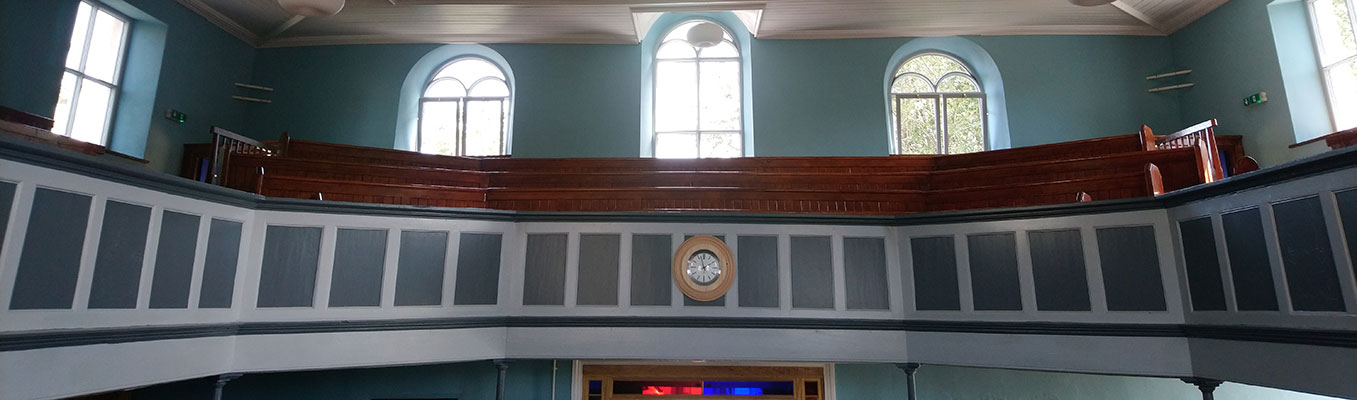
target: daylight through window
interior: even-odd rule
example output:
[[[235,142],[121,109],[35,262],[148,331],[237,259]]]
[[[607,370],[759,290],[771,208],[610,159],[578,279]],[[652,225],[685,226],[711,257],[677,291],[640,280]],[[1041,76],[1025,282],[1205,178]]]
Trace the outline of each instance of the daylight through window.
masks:
[[[1310,7],[1316,44],[1319,49],[1323,76],[1329,100],[1330,110],[1336,129],[1341,130],[1357,127],[1357,95],[1357,41],[1354,37],[1354,26],[1357,26],[1357,0],[1310,0]]]
[[[938,53],[926,53],[909,58],[896,70],[890,86],[892,115],[894,126],[894,154],[954,154],[984,151],[986,147],[985,98],[975,77],[967,67],[957,59]]]
[[[126,19],[104,8],[85,1],[78,5],[77,14],[64,67],[57,105],[54,111],[54,132],[83,141],[102,145],[106,143],[110,120],[115,104],[129,23]]]
[[[498,156],[507,154],[507,126],[510,103],[510,90],[504,73],[499,67],[484,59],[476,57],[466,57],[454,60],[440,69],[426,87],[420,101],[419,132],[419,151],[430,154],[473,156]]]
[[[723,40],[709,47],[699,47],[687,41],[689,31],[702,24],[721,25],[702,20],[692,20],[680,24],[664,37],[656,51],[654,67],[654,155],[658,158],[714,158],[739,157],[743,155],[743,141],[741,91],[742,68],[740,52],[729,31],[722,28]]]

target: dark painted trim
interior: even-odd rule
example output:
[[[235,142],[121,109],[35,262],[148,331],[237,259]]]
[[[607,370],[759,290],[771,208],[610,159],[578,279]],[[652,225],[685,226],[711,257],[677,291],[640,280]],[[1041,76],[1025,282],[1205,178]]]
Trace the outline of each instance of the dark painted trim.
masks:
[[[1026,207],[911,214],[890,216],[813,214],[664,212],[596,213],[588,212],[522,212],[498,210],[410,206],[278,198],[269,198],[118,163],[79,153],[0,136],[0,158],[217,203],[263,210],[353,215],[370,215],[516,222],[639,222],[664,223],[789,224],[902,226],[992,221],[1110,213],[1167,208],[1191,202],[1357,166],[1357,147],[1345,148],[1249,173],[1221,181],[1192,187],[1154,198],[1125,199]]]
[[[1231,326],[1191,326],[1164,324],[942,321],[871,319],[744,318],[686,317],[466,317],[389,320],[347,321],[264,322],[146,327],[79,329],[0,334],[0,351],[17,351],[77,346],[230,336],[371,332],[492,328],[673,328],[836,330],[930,332],[976,334],[1125,337],[1193,338],[1357,348],[1357,335],[1346,331],[1263,328]]]

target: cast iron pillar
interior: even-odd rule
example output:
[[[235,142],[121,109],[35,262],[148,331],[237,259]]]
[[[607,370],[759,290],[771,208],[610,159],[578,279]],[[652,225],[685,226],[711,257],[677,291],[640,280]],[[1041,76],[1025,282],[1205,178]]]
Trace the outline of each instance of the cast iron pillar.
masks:
[[[907,400],[916,400],[916,392],[915,373],[920,366],[918,363],[901,363],[895,365],[907,374]]]
[[[1201,391],[1203,400],[1214,400],[1213,391],[1224,381],[1197,377],[1191,378],[1182,378],[1183,382],[1194,385]]]

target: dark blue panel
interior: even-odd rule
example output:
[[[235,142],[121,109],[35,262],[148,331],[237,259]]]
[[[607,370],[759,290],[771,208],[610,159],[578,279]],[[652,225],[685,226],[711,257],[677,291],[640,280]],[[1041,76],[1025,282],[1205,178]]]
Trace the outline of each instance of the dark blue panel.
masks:
[[[1223,214],[1222,219],[1232,280],[1234,287],[1237,309],[1243,311],[1276,311],[1279,307],[1269,258],[1259,209],[1253,209]]]
[[[959,282],[954,241],[952,236],[940,237],[918,238],[911,239],[911,248],[913,268],[916,310],[960,310]]]
[[[1017,260],[1015,235],[1010,232],[973,235],[968,236],[968,252],[970,260],[971,282],[975,310],[992,310],[1009,311],[1022,310],[1022,303]]]
[[[740,307],[779,307],[779,286],[778,241],[776,236],[738,236],[737,241],[737,281]]]
[[[1199,218],[1180,222],[1180,227],[1190,295],[1193,309],[1197,311],[1221,311],[1226,309],[1223,285],[1215,243],[1214,233],[1210,218]]]
[[[889,310],[889,295],[885,256],[884,238],[844,238],[844,255],[846,308],[851,310],[858,309]]]
[[[88,220],[91,198],[87,196],[42,188],[38,188],[35,193],[10,303],[10,309],[68,309],[72,306]]]
[[[1131,227],[1101,228],[1097,230],[1098,247],[1108,308],[1111,311],[1166,311],[1167,307],[1153,226],[1133,226]]]
[[[308,307],[313,306],[316,275],[322,229],[318,227],[295,227],[270,225],[266,229],[257,302],[257,307]]]
[[[204,268],[198,308],[230,308],[232,305],[242,230],[242,224],[238,222],[214,219],[210,221],[208,242],[206,251]]]
[[[580,234],[580,240],[577,294],[577,305],[618,305],[618,277],[620,250],[620,235],[614,234]]]
[[[801,237],[793,236],[790,243],[791,257],[791,283],[793,308],[834,308],[834,282],[832,268],[831,237]]]
[[[200,216],[167,211],[163,213],[151,288],[150,308],[187,308],[192,278]]]
[[[564,305],[565,276],[568,238],[566,234],[531,234],[527,236],[523,301],[523,305]]]
[[[135,308],[137,301],[151,214],[151,208],[109,200],[105,207],[88,305],[92,309],[119,308]]]
[[[632,253],[631,283],[630,292],[632,305],[671,305],[671,292],[673,285],[671,272],[672,254],[672,237],[668,235],[651,235],[637,234],[633,236]]]
[[[1279,243],[1293,309],[1300,311],[1346,311],[1339,283],[1335,261],[1319,199],[1312,197],[1273,205]]]
[[[489,305],[498,303],[498,295],[502,241],[501,234],[482,234],[462,233],[460,239],[454,305]]]
[[[398,259],[395,293],[395,306],[441,305],[446,264],[448,233],[435,231],[402,231]],[[459,272],[458,279],[463,275]]]
[[[334,264],[330,288],[329,306],[334,307],[365,306],[380,306],[388,230],[337,229]]]
[[[1033,274],[1037,308],[1043,311],[1091,311],[1086,268],[1080,231],[1076,229],[1069,230],[1037,231],[1029,232],[1029,244],[1033,267]]]

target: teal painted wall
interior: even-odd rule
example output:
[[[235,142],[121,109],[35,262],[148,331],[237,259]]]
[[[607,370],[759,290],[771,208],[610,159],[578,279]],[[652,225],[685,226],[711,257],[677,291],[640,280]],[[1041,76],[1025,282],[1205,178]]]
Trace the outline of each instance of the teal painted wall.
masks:
[[[1306,33],[1284,32],[1280,35],[1274,35],[1274,22],[1293,29],[1308,27],[1305,13],[1293,11],[1277,17],[1291,20],[1290,24],[1270,19],[1269,6],[1275,0],[1236,0],[1228,3],[1199,20],[1170,36],[1174,60],[1181,67],[1194,69],[1189,81],[1196,83],[1195,87],[1182,91],[1182,119],[1188,123],[1215,118],[1221,123],[1219,133],[1243,135],[1246,150],[1264,166],[1278,164],[1298,157],[1287,148],[1301,137],[1311,137],[1328,132],[1319,133],[1328,122],[1321,106],[1316,114],[1316,104],[1323,101],[1317,85],[1296,82],[1298,90],[1293,94],[1288,90],[1293,86],[1284,84],[1278,48],[1285,48],[1288,62],[1312,70],[1319,67],[1313,57],[1313,45]],[[1242,105],[1242,98],[1261,91],[1268,92],[1269,102],[1247,107]],[[1293,123],[1293,109],[1296,116],[1303,119],[1300,124]]]
[[[1201,395],[1196,388],[1177,379],[1113,376],[937,366],[924,365],[915,374],[919,400],[980,399],[1037,400],[1082,399],[1121,400],[1200,400]],[[835,366],[835,386],[837,398],[845,400],[891,400],[904,399],[906,392],[906,375],[893,365],[873,364],[840,364]],[[1215,391],[1215,398],[1225,400],[1319,400],[1332,398],[1302,393],[1226,382]]]
[[[498,371],[490,361],[451,364],[257,374],[247,374],[228,383],[223,392],[224,400],[360,400],[416,398],[423,399],[494,400]],[[551,400],[552,364],[550,360],[513,361],[507,370],[505,399]],[[133,393],[133,400],[148,400],[211,399],[216,376],[137,389]],[[571,361],[558,361],[556,373],[556,400],[570,400]]]
[[[1014,147],[1131,133],[1143,122],[1170,132],[1182,126],[1176,97],[1149,95],[1143,77],[1169,68],[1170,49],[1167,38],[1099,36],[1049,36],[1041,37],[970,37],[993,55],[1007,86],[1011,139]],[[909,38],[811,41],[753,40],[752,50],[753,135],[757,156],[887,155],[889,136],[881,81],[893,52]],[[640,56],[638,45],[488,45],[510,62],[516,81],[513,156],[518,157],[634,157],[639,154],[641,101]],[[271,105],[250,105],[248,133],[265,139],[285,130],[299,138],[387,148],[393,144],[400,84],[415,61],[434,48],[430,45],[348,45],[260,50],[255,66],[255,83],[277,88]]]
[[[255,51],[251,46],[228,34],[172,0],[123,0],[166,26],[169,40],[165,43],[153,108],[137,108],[139,115],[118,115],[117,118],[149,118],[149,127],[144,123],[134,132],[113,131],[113,136],[128,135],[146,138],[128,145],[118,144],[117,150],[148,159],[152,168],[164,171],[177,171],[183,144],[209,141],[209,125],[240,126],[245,118],[245,106],[230,98],[235,89],[232,83],[246,81],[251,74]],[[47,117],[52,116],[58,94],[63,65],[75,16],[77,0],[45,0],[41,1],[0,1],[0,105]],[[169,107],[188,113],[189,119],[186,124],[176,124],[159,117]],[[116,144],[122,139],[115,137],[110,140]]]

